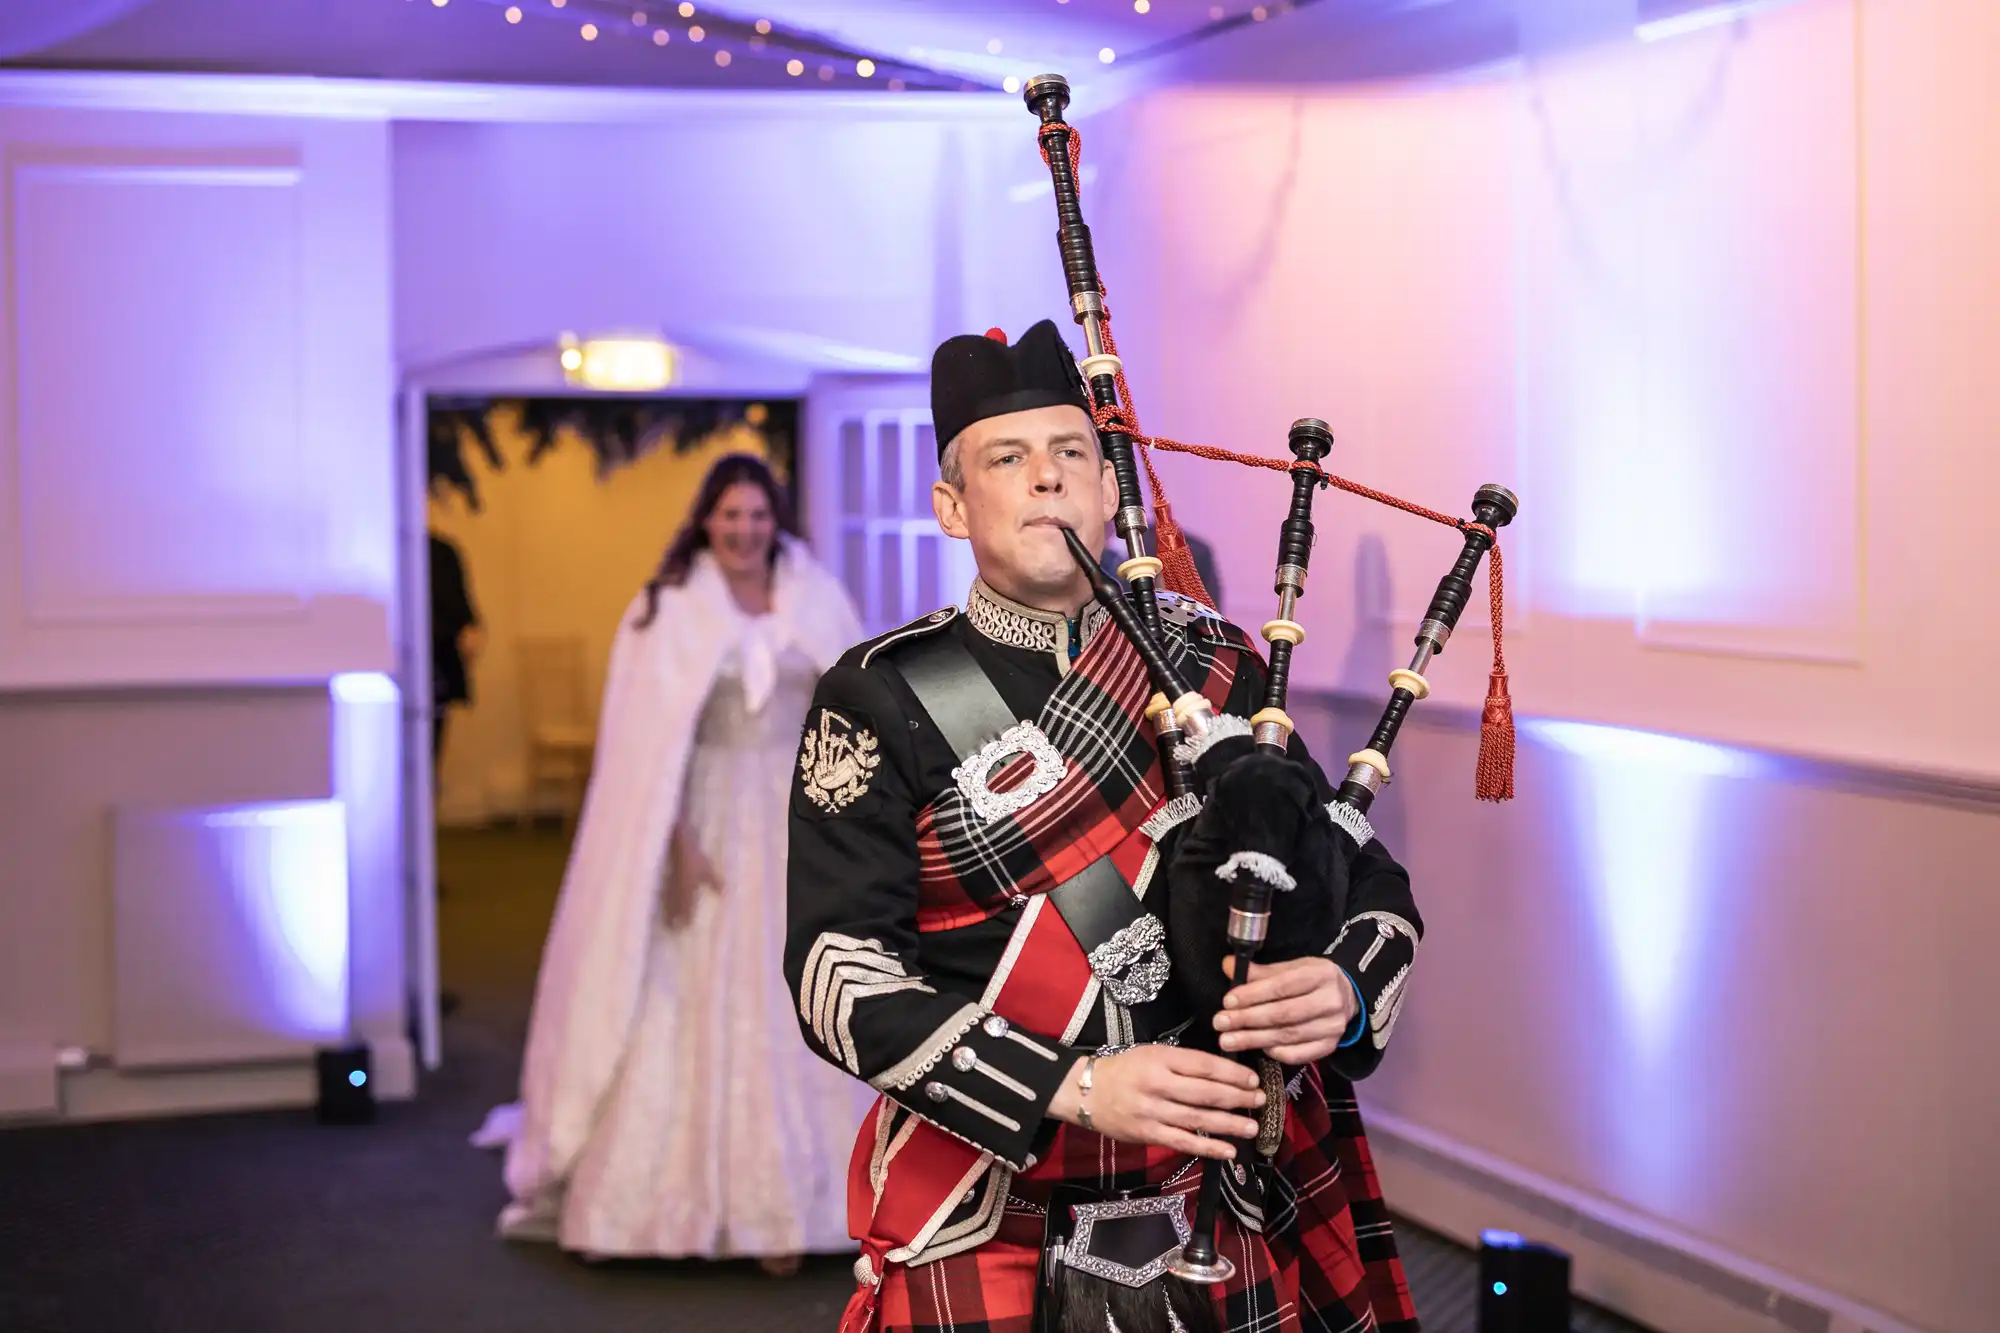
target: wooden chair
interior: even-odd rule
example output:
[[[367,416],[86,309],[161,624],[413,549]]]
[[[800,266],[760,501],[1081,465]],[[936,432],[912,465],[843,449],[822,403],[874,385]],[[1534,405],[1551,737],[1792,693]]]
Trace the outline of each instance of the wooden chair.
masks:
[[[521,712],[527,756],[527,809],[531,818],[545,813],[544,795],[552,794],[567,829],[579,814],[590,775],[596,734],[585,700],[584,647],[581,636],[523,638],[518,642]]]

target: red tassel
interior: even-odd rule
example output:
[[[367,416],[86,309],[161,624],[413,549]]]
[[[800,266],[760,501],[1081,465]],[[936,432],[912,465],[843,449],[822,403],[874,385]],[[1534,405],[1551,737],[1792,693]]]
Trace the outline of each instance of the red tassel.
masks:
[[[1489,677],[1489,690],[1483,709],[1475,788],[1476,799],[1492,801],[1511,800],[1514,796],[1513,772],[1515,749],[1515,732],[1507,675],[1504,667],[1496,667]]]
[[[1173,516],[1170,504],[1162,502],[1156,489],[1153,516],[1157,554],[1163,565],[1162,580],[1168,589],[1194,599],[1206,606],[1214,607],[1213,599],[1206,588],[1193,559],[1192,551]]]

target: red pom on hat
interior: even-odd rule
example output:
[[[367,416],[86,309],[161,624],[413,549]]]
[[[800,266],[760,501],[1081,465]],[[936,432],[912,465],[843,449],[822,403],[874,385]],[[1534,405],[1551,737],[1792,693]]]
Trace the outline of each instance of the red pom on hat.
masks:
[[[1009,342],[1004,330],[998,327],[992,327],[987,330],[985,336],[1005,346]]]

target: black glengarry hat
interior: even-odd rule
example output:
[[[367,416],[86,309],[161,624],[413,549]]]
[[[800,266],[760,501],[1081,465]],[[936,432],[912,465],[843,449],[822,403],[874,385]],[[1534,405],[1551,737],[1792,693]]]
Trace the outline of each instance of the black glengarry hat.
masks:
[[[934,352],[931,375],[931,398],[934,429],[939,453],[968,426],[987,418],[1049,406],[1071,405],[1090,413],[1090,400],[1075,358],[1053,321],[1045,320],[1032,326],[1011,347],[997,328],[984,335],[960,335],[946,340]]]

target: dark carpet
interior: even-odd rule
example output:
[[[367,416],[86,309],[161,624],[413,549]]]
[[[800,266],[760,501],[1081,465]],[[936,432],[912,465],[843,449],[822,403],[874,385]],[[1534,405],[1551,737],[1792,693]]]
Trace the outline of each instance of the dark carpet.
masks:
[[[383,1106],[372,1127],[319,1127],[307,1111],[81,1126],[19,1128],[0,1133],[0,1329],[8,1333],[628,1333],[828,1333],[852,1285],[846,1259],[813,1259],[795,1279],[771,1280],[750,1263],[586,1264],[547,1247],[501,1243],[492,1224],[504,1200],[497,1157],[466,1144],[488,1108],[513,1096],[532,983],[564,856],[563,838],[549,831],[446,832],[440,839],[442,973],[459,1006],[446,1021],[446,1061],[413,1102]],[[1407,1226],[1402,1233],[1412,1286],[1429,1333],[1475,1333],[1475,1258],[1461,1247]],[[1582,1310],[1575,1326],[1586,1333],[1644,1333],[1619,1320]]]

